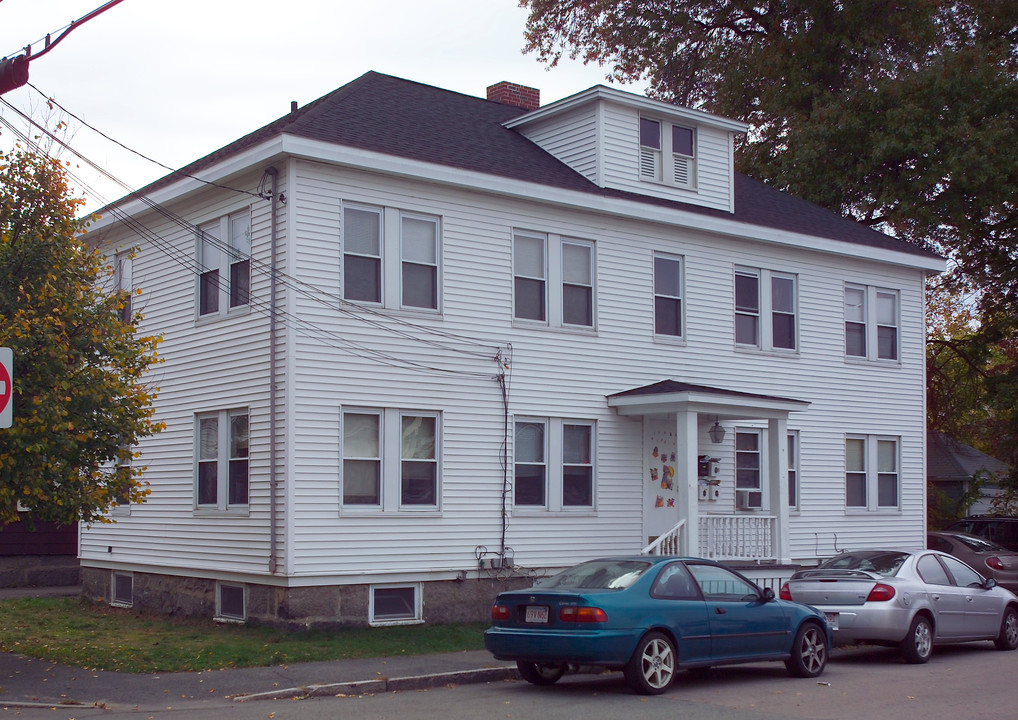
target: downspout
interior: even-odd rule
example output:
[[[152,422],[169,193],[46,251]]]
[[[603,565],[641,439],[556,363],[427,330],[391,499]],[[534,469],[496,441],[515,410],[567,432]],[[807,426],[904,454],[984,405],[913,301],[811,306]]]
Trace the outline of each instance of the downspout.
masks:
[[[276,338],[277,310],[276,306],[277,286],[277,236],[278,170],[273,166],[264,171],[271,176],[270,265],[270,314],[269,337],[269,402],[270,406],[269,419],[269,481],[270,541],[268,569],[271,575],[277,573],[277,497],[278,489],[277,466],[277,375]]]

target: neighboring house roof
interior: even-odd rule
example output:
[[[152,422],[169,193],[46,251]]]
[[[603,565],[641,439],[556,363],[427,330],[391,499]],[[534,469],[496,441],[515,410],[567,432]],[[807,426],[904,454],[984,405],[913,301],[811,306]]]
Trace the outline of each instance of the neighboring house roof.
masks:
[[[930,257],[938,257],[935,253],[889,236],[737,173],[734,180],[734,213],[599,186],[503,123],[527,113],[524,109],[370,71],[350,83],[179,170],[179,174],[191,176],[281,133],[328,143],[563,189],[673,208],[785,231]],[[174,172],[136,193],[146,194],[178,179]]]
[[[967,480],[981,470],[985,470],[995,475],[1005,474],[1008,468],[1006,464],[978,450],[936,431],[928,431],[927,436],[927,475],[930,480]]]

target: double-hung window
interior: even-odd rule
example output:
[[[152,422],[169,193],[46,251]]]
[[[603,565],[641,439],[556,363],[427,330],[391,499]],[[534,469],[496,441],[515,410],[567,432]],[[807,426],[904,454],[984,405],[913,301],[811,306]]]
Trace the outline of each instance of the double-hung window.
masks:
[[[655,334],[664,336],[683,337],[683,276],[682,257],[654,254],[654,312]]]
[[[247,306],[250,301],[251,263],[251,245],[250,212],[245,210],[199,226],[198,258],[200,267],[198,294],[198,314],[203,317],[223,314],[228,311]]]
[[[133,317],[132,303],[133,291],[133,261],[131,252],[120,252],[115,255],[115,265],[114,269],[116,288],[121,305],[120,310],[121,321],[125,324],[131,324]]]
[[[393,208],[383,208],[345,204],[343,210],[342,233],[342,292],[344,299],[357,302],[377,303],[391,309],[438,310],[440,306],[441,223],[437,217],[403,211]]]
[[[439,416],[435,413],[412,412],[395,409],[349,409],[342,413],[342,495],[344,508],[355,510],[433,510],[438,508],[440,489],[439,454]]]
[[[595,423],[583,421],[536,419],[518,419],[515,423],[514,446],[514,503],[517,508],[559,510],[592,509],[595,504],[595,480],[594,455]]]
[[[899,293],[894,290],[858,285],[845,285],[845,351],[847,356],[861,359],[898,361],[899,357]]]
[[[845,466],[846,470],[846,506],[850,509],[897,509],[900,505],[899,438],[868,435],[846,436]]]
[[[779,351],[793,351],[797,349],[797,285],[795,275],[765,270],[739,267],[735,271],[735,338],[737,346]]]
[[[736,434],[736,509],[745,510],[761,509],[762,505],[762,469],[761,432],[754,430],[738,430]]]
[[[225,510],[248,505],[249,483],[249,438],[247,410],[224,410],[219,412],[199,414],[196,418],[196,506],[200,509],[212,509]]]
[[[663,121],[655,118],[641,117],[639,129],[640,142],[639,163],[639,175],[641,179],[661,182],[685,188],[695,187],[695,133],[693,128]]]
[[[593,328],[595,324],[595,265],[594,244],[588,241],[517,230],[513,234],[513,267],[514,319],[539,322],[556,327]],[[550,288],[556,288],[556,292],[550,292]]]

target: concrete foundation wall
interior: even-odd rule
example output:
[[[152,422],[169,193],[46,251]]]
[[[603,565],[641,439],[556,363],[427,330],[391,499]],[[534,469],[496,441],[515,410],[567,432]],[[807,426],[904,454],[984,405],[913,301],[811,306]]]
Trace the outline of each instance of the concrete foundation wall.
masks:
[[[297,628],[319,628],[369,625],[370,585],[338,585],[291,588],[230,582],[244,587],[247,622]],[[487,622],[490,618],[490,607],[498,592],[531,586],[533,579],[528,577],[485,578],[427,582],[421,583],[422,613],[424,623],[437,624]],[[216,580],[133,572],[133,609],[175,616],[216,617]],[[82,568],[82,591],[84,596],[97,601],[112,602],[112,569]]]

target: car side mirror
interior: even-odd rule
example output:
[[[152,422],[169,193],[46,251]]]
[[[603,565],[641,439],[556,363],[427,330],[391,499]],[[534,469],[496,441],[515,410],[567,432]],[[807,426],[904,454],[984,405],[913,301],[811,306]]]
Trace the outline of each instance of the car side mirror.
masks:
[[[776,599],[775,593],[773,589],[769,587],[764,588],[761,594],[762,598],[765,602],[770,602]]]
[[[992,577],[985,580],[983,587],[987,589],[991,589],[997,586],[997,581]]]

